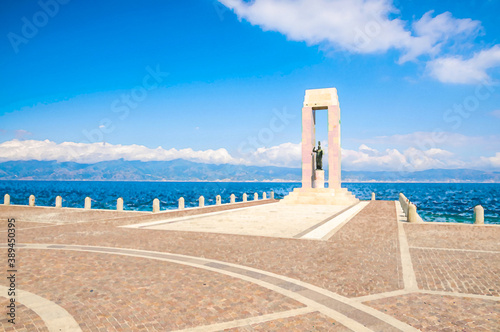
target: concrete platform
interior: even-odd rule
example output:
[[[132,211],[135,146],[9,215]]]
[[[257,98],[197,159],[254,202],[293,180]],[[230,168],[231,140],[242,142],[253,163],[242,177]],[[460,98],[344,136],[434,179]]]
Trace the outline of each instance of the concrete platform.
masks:
[[[335,220],[346,211],[319,209],[317,217],[300,225],[300,210],[269,212],[284,204],[273,204],[229,212],[205,210],[209,215],[186,219],[200,226],[223,216],[230,227],[237,219],[250,225],[261,219],[270,224],[275,213],[295,217],[299,226],[293,231],[315,224],[301,232],[299,238],[290,238],[178,230],[120,227],[165,220],[166,216],[180,218],[174,214],[144,216],[126,212],[120,217],[89,213],[89,220],[70,223],[63,210],[49,220],[43,209],[0,207],[0,252],[7,253],[7,219],[16,218],[16,278],[16,327],[12,327],[4,313],[0,317],[0,330],[41,331],[341,331],[498,331],[500,316],[500,226],[422,223],[411,224],[398,220],[397,201],[372,201],[352,207],[361,211],[336,226]],[[304,235],[323,228],[337,230],[321,241],[304,239]],[[5,308],[10,298],[6,293],[9,283],[5,275],[0,278],[0,305]]]
[[[296,205],[288,206],[283,204],[275,203],[265,205],[211,213],[195,216],[182,217],[126,226],[124,227],[160,230],[197,232],[208,232],[213,233],[293,238],[306,237],[312,239],[320,239],[327,235],[332,229],[322,230],[326,222],[341,212],[343,212],[335,222],[337,226],[357,213],[359,209],[350,210],[351,205]],[[312,235],[307,235],[311,232],[304,232],[307,230],[311,231],[317,227],[321,228]]]

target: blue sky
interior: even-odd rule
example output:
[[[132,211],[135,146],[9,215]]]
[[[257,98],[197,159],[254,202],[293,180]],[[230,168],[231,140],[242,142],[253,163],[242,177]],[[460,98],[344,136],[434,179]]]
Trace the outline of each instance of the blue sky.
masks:
[[[300,166],[301,108],[305,89],[334,87],[338,89],[342,115],[343,168],[347,170],[416,170],[432,168],[470,168],[500,170],[500,28],[497,23],[500,1],[443,1],[331,0],[257,0],[246,2],[239,0],[131,1],[107,2],[68,0],[15,1],[7,0],[0,3],[0,59],[3,78],[0,85],[0,161],[29,159],[92,162],[121,158],[133,160],[165,160],[180,158],[204,162],[264,165]],[[317,139],[326,140],[326,115],[320,115]]]

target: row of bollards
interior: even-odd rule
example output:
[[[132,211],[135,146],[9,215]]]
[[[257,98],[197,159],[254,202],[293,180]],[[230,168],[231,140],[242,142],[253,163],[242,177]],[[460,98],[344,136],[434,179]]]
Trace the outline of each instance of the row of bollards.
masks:
[[[160,201],[156,197],[153,201],[153,212],[160,212]],[[121,197],[117,199],[116,208],[117,211],[123,211],[124,201]],[[84,209],[90,210],[92,205],[92,200],[90,197],[86,197],[84,203]],[[62,197],[57,195],[55,202],[55,208],[62,208]],[[185,207],[185,201],[182,196],[178,201],[178,209],[182,211]],[[4,200],[4,205],[10,205],[10,195],[5,193]],[[30,194],[29,201],[29,206],[35,206],[35,196]],[[205,198],[200,195],[199,200],[199,207],[205,207]],[[216,205],[222,205],[222,200],[220,195],[216,195]],[[236,203],[236,196],[233,194],[231,194],[230,199],[230,204]],[[248,197],[245,192],[242,196],[242,202],[248,202]],[[258,193],[254,193],[254,199],[255,201],[259,200]],[[265,191],[262,197],[263,201],[267,199],[267,195]],[[270,199],[274,199],[274,193],[272,190],[270,194]]]
[[[415,204],[411,203],[408,198],[406,198],[404,194],[400,193],[399,196],[399,201],[404,213],[407,218],[407,221],[411,223],[418,222],[419,220],[417,212],[417,208]],[[474,224],[484,224],[484,208],[480,205],[474,206]]]
[[[399,201],[406,217],[408,222],[413,223],[418,222],[419,220],[417,212],[417,208],[415,204],[411,203],[409,200],[404,194],[400,193],[399,196]]]

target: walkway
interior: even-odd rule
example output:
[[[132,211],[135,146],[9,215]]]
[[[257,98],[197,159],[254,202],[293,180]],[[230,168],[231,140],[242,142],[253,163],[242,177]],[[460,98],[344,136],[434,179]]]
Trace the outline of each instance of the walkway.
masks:
[[[225,234],[207,232],[118,227],[145,222],[143,218],[106,218],[73,224],[51,224],[41,215],[43,222],[17,220],[18,254],[20,265],[17,277],[19,290],[35,296],[18,302],[18,330],[56,330],[55,324],[63,317],[77,324],[82,331],[116,330],[199,331],[285,331],[321,330],[330,331],[495,330],[500,324],[500,227],[492,226],[409,224],[398,222],[397,203],[390,201],[375,201],[368,204],[349,219],[333,221],[345,211],[337,211],[311,226],[309,232],[330,223],[327,240]],[[43,300],[60,312],[58,318],[51,317],[35,304]],[[0,206],[1,219],[16,217],[14,209]],[[5,308],[7,294],[1,289],[0,305]],[[11,327],[6,319],[1,319],[0,329]],[[6,278],[1,278],[0,285],[8,286]]]

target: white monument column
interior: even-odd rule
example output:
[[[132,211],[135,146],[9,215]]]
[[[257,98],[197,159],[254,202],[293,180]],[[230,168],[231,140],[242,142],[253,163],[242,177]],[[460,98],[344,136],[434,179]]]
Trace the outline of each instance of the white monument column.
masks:
[[[336,105],[328,106],[328,150],[329,188],[336,189],[341,189],[341,156],[340,133],[340,108],[338,103],[338,99],[335,90]]]
[[[359,201],[354,195],[345,189],[341,188],[341,162],[340,127],[340,109],[337,91],[334,87],[333,88],[317,89],[306,90],[302,111],[302,188],[296,188],[280,202],[287,204],[307,204],[330,205],[350,205]],[[321,112],[323,111],[327,112],[328,118],[328,145],[322,159],[323,170],[316,170],[315,155],[313,151],[317,143],[315,135],[316,117],[316,112]],[[324,170],[328,163],[328,188],[324,188],[325,176]]]
[[[302,112],[302,188],[307,189],[312,188],[313,170],[314,169],[313,162],[313,158],[312,151],[314,146],[314,142],[315,138],[313,134],[314,132],[314,126],[313,111],[312,107],[303,107]]]

